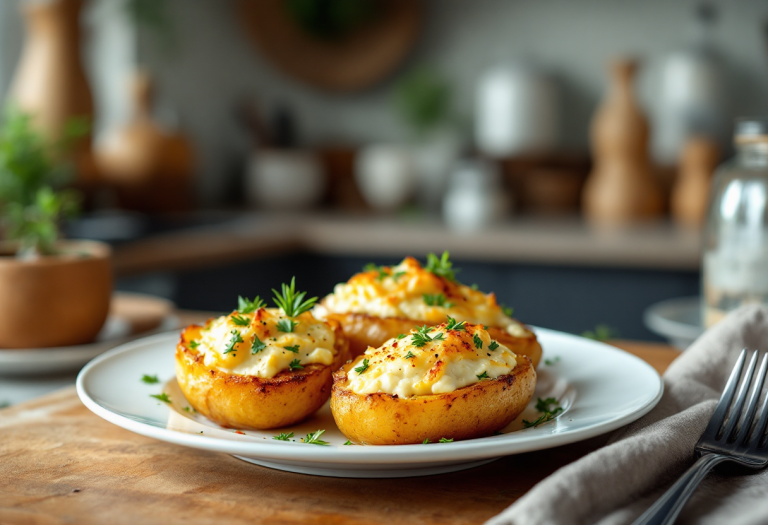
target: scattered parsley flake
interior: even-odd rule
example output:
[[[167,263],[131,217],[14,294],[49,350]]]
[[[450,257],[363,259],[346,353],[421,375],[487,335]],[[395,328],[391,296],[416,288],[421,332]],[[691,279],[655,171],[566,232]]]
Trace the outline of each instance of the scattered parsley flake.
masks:
[[[538,398],[535,407],[542,415],[534,421],[523,420],[524,427],[527,428],[536,427],[541,424],[545,423],[552,420],[560,413],[564,410],[558,403],[556,399],[551,397],[546,399]]]
[[[397,338],[395,339],[400,340],[406,337],[408,335],[404,334],[400,334],[395,337]]]
[[[263,300],[262,301],[258,295],[253,300],[249,300],[241,296],[238,296],[238,304],[237,313],[243,314],[252,313],[265,306],[265,304]]]
[[[294,359],[289,365],[290,369],[293,370],[303,369],[304,367],[300,364],[300,360],[298,359]]]
[[[316,432],[307,434],[307,436],[301,440],[306,444],[321,445],[329,445],[329,443],[320,439],[325,430],[317,430]]]
[[[476,332],[473,337],[473,342],[476,348],[479,350],[483,348],[483,342],[482,340]]]
[[[592,339],[598,341],[606,341],[610,339],[618,337],[619,334],[617,330],[615,330],[609,326],[604,324],[600,324],[595,327],[594,331],[590,330],[583,332],[581,335],[586,338]]]
[[[361,374],[366,371],[369,367],[369,359],[365,358],[360,366],[353,369],[359,374]]]
[[[416,333],[412,334],[412,344],[419,348],[424,347],[428,342],[444,340],[444,334],[441,332],[434,336],[430,336],[429,332],[434,328],[426,325],[417,328]]]
[[[232,322],[236,325],[239,326],[247,326],[250,324],[250,320],[241,316],[237,314],[236,314],[231,317]]]
[[[390,274],[388,272],[388,267],[384,266],[379,266],[373,263],[369,263],[364,266],[364,271],[371,271],[378,272],[376,279],[379,281],[381,281]]]
[[[486,370],[482,374],[476,376],[480,380],[486,379],[490,379]]]
[[[165,393],[164,393],[152,395],[149,396],[165,403],[169,404],[172,402],[169,396]]]
[[[406,359],[411,359],[417,357],[409,350],[405,356],[403,357]]]
[[[423,299],[426,305],[431,306],[435,306],[449,308],[453,306],[453,303],[447,302],[444,294],[439,293],[437,294],[423,294]]]
[[[489,345],[488,348],[489,350],[494,351],[500,346],[496,341],[492,341]]]
[[[236,350],[235,348],[237,344],[244,342],[241,334],[239,330],[234,329],[230,333],[232,336],[231,340],[228,343],[223,354],[227,354]]]
[[[289,346],[285,347],[284,346],[285,350],[287,350],[294,353],[298,353],[299,351],[299,345],[295,345],[293,346]]]
[[[278,331],[285,333],[292,333],[298,324],[299,323],[290,319],[282,319],[277,322],[277,327]]]
[[[450,438],[451,439],[445,438],[441,438],[439,441],[439,443],[450,443],[454,441],[454,439]]]
[[[285,315],[291,318],[297,317],[301,314],[310,310],[314,305],[318,298],[316,297],[304,300],[306,292],[297,292],[295,289],[295,276],[291,281],[290,285],[282,284],[282,293],[277,292],[277,290],[273,289],[275,305],[281,309]]]
[[[553,365],[561,360],[560,356],[555,356],[554,358],[550,359],[548,358],[544,360],[544,363],[547,365],[551,366]]]
[[[446,329],[448,330],[465,331],[466,327],[465,325],[465,321],[458,322],[452,317],[448,316],[448,320],[446,325]]]
[[[439,259],[434,253],[429,253],[427,256],[427,263],[424,269],[438,276],[454,282],[456,281],[455,274],[460,270],[456,269],[452,269],[452,264],[449,260],[449,252],[445,250]]]
[[[155,384],[159,383],[159,379],[158,379],[157,375],[150,375],[144,374],[141,379],[142,382],[146,384]]]
[[[290,438],[294,436],[294,432],[289,432],[291,433],[282,433],[272,438],[273,440],[288,441],[289,441]]]
[[[353,445],[353,443],[349,440],[348,440],[342,445]]]
[[[392,275],[393,281],[394,279],[396,283],[400,277],[406,274],[406,272],[404,271],[399,271],[397,272],[393,272]]]
[[[251,348],[251,354],[254,355],[260,352],[265,349],[267,345],[258,338],[258,336],[254,335]]]
[[[423,444],[428,444],[432,442],[427,438],[426,437],[422,443]]]
[[[188,344],[189,347],[193,349],[195,349],[199,347],[200,343],[199,341],[190,341]]]
[[[502,304],[500,306],[504,314],[509,317],[512,317],[514,312],[514,308],[508,307]]]

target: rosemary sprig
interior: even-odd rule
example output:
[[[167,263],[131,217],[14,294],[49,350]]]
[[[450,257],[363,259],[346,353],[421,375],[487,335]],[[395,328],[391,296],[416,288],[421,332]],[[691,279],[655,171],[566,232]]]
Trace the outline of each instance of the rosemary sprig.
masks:
[[[290,285],[282,284],[282,293],[278,292],[277,290],[273,289],[275,305],[279,307],[283,311],[286,316],[293,318],[301,314],[310,310],[318,299],[317,297],[304,300],[306,292],[297,292],[295,288],[295,276],[291,281]]]

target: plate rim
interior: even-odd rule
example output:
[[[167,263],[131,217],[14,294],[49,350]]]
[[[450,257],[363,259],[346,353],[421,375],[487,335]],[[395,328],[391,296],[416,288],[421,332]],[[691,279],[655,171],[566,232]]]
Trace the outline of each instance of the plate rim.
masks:
[[[141,338],[121,345],[94,358],[78,373],[76,384],[77,395],[89,410],[109,422],[137,434],[175,444],[204,450],[271,460],[292,460],[318,464],[333,463],[351,463],[379,464],[396,462],[411,463],[424,463],[444,461],[463,462],[541,450],[581,441],[613,431],[644,416],[658,404],[665,390],[663,379],[652,366],[638,357],[619,348],[597,341],[589,342],[602,346],[609,351],[619,352],[648,370],[657,382],[656,395],[631,412],[574,431],[551,434],[534,434],[526,439],[517,438],[511,443],[507,435],[491,436],[426,447],[420,444],[391,446],[321,447],[322,453],[315,447],[304,447],[299,443],[245,441],[185,433],[140,422],[117,413],[99,404],[88,394],[85,383],[92,370],[101,363],[116,356],[134,351],[139,347],[177,337],[178,333],[164,333]],[[584,339],[580,336],[546,328],[531,327],[537,333],[546,332],[553,335]]]

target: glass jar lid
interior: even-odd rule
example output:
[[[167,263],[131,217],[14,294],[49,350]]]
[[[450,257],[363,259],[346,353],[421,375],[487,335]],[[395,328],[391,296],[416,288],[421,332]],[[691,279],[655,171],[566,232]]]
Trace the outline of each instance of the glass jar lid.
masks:
[[[736,144],[751,143],[768,143],[768,117],[745,117],[736,120],[734,132],[734,140]]]

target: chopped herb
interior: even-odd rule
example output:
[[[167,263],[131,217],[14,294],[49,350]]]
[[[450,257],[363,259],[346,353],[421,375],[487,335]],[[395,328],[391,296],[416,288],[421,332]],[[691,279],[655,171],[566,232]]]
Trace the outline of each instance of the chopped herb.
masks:
[[[258,338],[255,334],[252,342],[251,351],[252,355],[254,355],[260,352],[265,349],[267,345]]]
[[[369,367],[369,359],[365,358],[360,366],[353,369],[359,374],[361,374],[366,371]]]
[[[494,351],[500,346],[496,341],[492,341],[489,345],[488,348],[489,350]]]
[[[586,331],[582,333],[582,337],[588,338],[599,341],[606,341],[610,339],[618,337],[619,334],[617,330],[615,330],[609,326],[604,324],[600,324],[595,327],[594,331],[590,330]]]
[[[436,306],[449,308],[453,306],[454,303],[446,302],[446,297],[441,293],[436,294],[424,294],[423,299],[426,305],[431,306]]]
[[[294,329],[299,323],[290,319],[281,319],[277,324],[278,331],[286,333],[293,333]]]
[[[439,259],[434,253],[429,253],[427,256],[427,262],[425,269],[433,274],[451,281],[456,282],[455,273],[459,271],[458,269],[452,269],[452,264],[449,260],[449,252],[445,250]]]
[[[348,440],[342,445],[352,445],[353,443],[349,440]]]
[[[304,367],[300,364],[300,360],[298,359],[294,359],[289,365],[290,369],[293,370],[303,369]]]
[[[545,423],[554,419],[556,415],[557,415],[563,411],[563,407],[560,407],[556,399],[551,397],[546,399],[538,398],[535,407],[542,415],[534,421],[523,420],[524,427],[527,428],[536,427],[541,424]]]
[[[449,316],[447,322],[446,329],[449,330],[464,331],[466,328],[465,321],[458,322],[453,318]]]
[[[307,436],[301,440],[306,444],[323,445],[329,445],[329,443],[320,439],[325,430],[317,430],[316,432],[307,434]]]
[[[244,342],[241,334],[239,330],[234,329],[230,332],[232,336],[231,340],[228,343],[223,354],[227,354],[234,351],[237,344]]]
[[[514,308],[508,307],[502,304],[500,306],[504,314],[509,317],[512,317],[514,312]]]
[[[193,349],[196,349],[198,346],[199,348],[200,343],[199,341],[190,341],[188,344],[189,347]]]
[[[189,413],[191,413],[191,407],[187,406],[188,407],[184,407],[183,410]]]
[[[454,441],[452,438],[448,439],[449,438],[441,438],[439,441],[439,443],[450,443]]]
[[[406,272],[404,271],[400,271],[396,272],[393,272],[392,275],[393,280],[394,280],[397,282],[400,277],[406,274]]]
[[[239,315],[234,315],[230,318],[234,324],[238,326],[247,326],[250,324],[250,320],[246,318],[244,318]]]
[[[238,306],[237,311],[242,314],[252,313],[259,309],[265,306],[264,300],[263,302],[258,295],[253,300],[249,300],[241,296],[238,296]]]
[[[477,349],[482,349],[483,347],[483,342],[482,340],[476,332],[473,337],[473,342]]]
[[[298,353],[299,351],[299,345],[295,345],[293,346],[289,346],[285,347],[284,346],[285,350],[287,350],[294,353]]]
[[[404,334],[400,334],[395,337],[397,338],[395,339],[400,340],[406,337],[408,335]]]
[[[469,287],[474,291],[478,291],[479,287],[476,283],[474,283]]]
[[[275,305],[282,309],[287,316],[292,318],[310,310],[314,305],[318,298],[316,297],[304,300],[306,292],[296,292],[295,287],[295,277],[293,277],[289,286],[284,283],[282,285],[282,294],[273,289]]]
[[[428,342],[444,340],[444,334],[441,332],[434,336],[430,336],[429,333],[433,328],[426,325],[424,325],[416,329],[416,333],[412,334],[412,344],[417,347],[420,348],[426,345]]]
[[[486,379],[490,379],[486,370],[482,374],[476,376],[480,380]]]
[[[422,443],[423,444],[428,444],[432,442],[427,438],[426,437]]]
[[[141,379],[141,381],[147,384],[154,384],[159,383],[159,380],[156,374],[153,376],[144,374]]]
[[[171,404],[171,400],[169,396],[165,393],[160,393],[162,394],[151,395],[149,396],[165,403]]]
[[[294,436],[294,432],[289,432],[291,433],[282,433],[272,438],[273,440],[288,441],[289,441],[290,438]]]
[[[379,266],[372,263],[368,263],[364,268],[365,271],[373,271],[378,272],[376,279],[381,282],[382,280],[389,275],[387,266]]]
[[[409,350],[407,354],[403,357],[406,359],[410,359],[415,358],[415,355]]]
[[[544,360],[544,362],[545,364],[550,366],[553,365],[561,360],[560,356],[555,356],[554,358],[550,359],[548,358]]]

